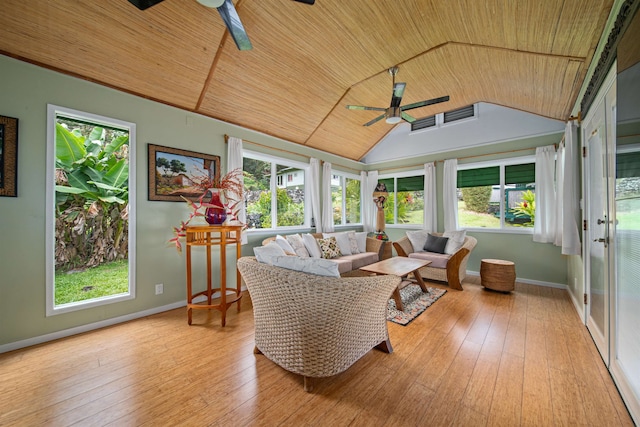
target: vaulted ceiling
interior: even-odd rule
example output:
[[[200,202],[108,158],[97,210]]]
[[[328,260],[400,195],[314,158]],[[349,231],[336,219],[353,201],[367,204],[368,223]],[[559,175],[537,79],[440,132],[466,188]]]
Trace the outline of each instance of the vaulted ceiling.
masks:
[[[362,125],[381,113],[377,111],[346,110],[348,104],[389,107],[393,82],[387,70],[394,65],[400,68],[395,81],[407,82],[402,105],[449,94],[450,101],[409,111],[413,117],[420,118],[483,101],[559,120],[568,119],[614,0],[319,0],[312,6],[289,0],[237,0],[235,6],[254,48],[239,52],[216,10],[205,7],[194,0],[166,0],[142,12],[126,0],[3,0],[0,16],[0,53],[160,102],[351,159],[360,160],[394,127],[382,120],[366,128]]]

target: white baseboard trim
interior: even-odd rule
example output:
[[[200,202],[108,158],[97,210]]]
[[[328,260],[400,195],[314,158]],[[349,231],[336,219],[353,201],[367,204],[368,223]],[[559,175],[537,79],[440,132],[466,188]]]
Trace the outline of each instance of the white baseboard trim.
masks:
[[[569,290],[566,284],[551,282],[541,281],[523,278],[516,277],[516,282],[535,285],[562,289]],[[473,271],[467,271],[467,275],[480,276],[479,272]]]
[[[98,329],[136,319],[186,306],[186,300],[185,300],[162,306],[101,321],[51,333],[11,343],[0,345],[0,353],[3,353],[35,345],[78,334]]]

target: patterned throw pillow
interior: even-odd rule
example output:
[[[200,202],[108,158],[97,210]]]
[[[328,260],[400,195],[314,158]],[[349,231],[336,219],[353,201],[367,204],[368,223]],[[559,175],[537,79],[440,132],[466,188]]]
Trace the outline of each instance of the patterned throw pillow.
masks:
[[[322,253],[322,258],[329,259],[338,257],[343,256],[338,245],[337,241],[335,237],[329,237],[327,238],[323,238],[317,239],[319,245]]]
[[[307,257],[311,256],[305,246],[304,242],[302,238],[299,234],[290,235],[286,236],[286,240],[291,246],[296,254],[300,257],[308,258]]]

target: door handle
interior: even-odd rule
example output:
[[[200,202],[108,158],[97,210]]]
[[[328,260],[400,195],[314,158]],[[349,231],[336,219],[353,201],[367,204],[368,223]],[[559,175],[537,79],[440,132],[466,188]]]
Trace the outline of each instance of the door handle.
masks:
[[[597,238],[599,239],[594,239],[594,242],[597,242],[606,243],[606,239],[604,238]]]

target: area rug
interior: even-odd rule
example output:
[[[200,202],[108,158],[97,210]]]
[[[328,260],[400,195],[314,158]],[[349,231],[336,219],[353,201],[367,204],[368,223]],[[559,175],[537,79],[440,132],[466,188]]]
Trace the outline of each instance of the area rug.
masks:
[[[432,287],[428,287],[429,293],[424,293],[417,284],[411,284],[400,290],[401,299],[404,307],[404,311],[397,310],[394,299],[390,299],[388,303],[387,320],[405,326],[416,318],[443,295],[447,292],[445,289],[436,288]]]

